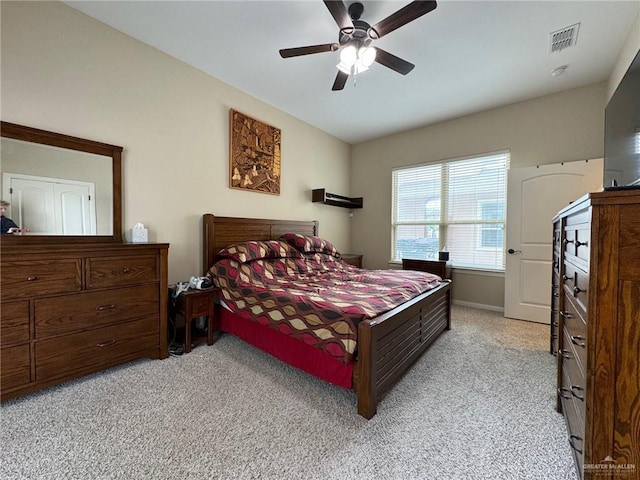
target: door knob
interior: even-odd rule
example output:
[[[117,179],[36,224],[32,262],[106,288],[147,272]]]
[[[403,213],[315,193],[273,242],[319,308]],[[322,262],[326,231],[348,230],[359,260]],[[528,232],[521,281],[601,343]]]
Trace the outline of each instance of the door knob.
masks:
[[[511,248],[506,251],[510,254],[517,254],[521,253],[521,250],[515,250]]]

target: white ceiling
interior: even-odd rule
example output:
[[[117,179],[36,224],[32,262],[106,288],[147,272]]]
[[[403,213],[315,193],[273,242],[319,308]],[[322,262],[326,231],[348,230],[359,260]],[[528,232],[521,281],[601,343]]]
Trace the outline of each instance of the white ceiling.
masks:
[[[243,91],[351,144],[484,110],[606,80],[609,75],[640,8],[640,1],[470,1],[440,0],[435,10],[376,41],[375,45],[416,65],[415,69],[405,77],[377,63],[358,77],[355,86],[350,76],[344,91],[332,92],[339,52],[323,53],[286,59],[279,57],[278,49],[336,42],[339,29],[322,0],[274,1],[67,1],[69,5],[143,42],[167,53]],[[576,46],[556,53],[549,53],[549,33],[577,23],[581,23]],[[409,1],[364,1],[363,19],[372,25],[404,6]],[[550,71],[563,64],[569,65],[567,71],[559,77],[551,77]]]

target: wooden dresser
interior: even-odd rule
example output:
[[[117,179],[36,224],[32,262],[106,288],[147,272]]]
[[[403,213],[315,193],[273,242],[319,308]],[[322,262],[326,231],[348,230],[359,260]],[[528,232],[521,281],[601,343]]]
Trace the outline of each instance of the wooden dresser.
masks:
[[[1,314],[0,388],[2,400],[30,392],[142,357],[164,358],[168,356],[167,333],[167,244],[60,244],[53,245],[3,245],[1,251]]]
[[[579,477],[588,480],[600,478],[634,480],[640,479],[640,190],[593,193],[582,197],[557,214],[554,230],[560,234],[553,244],[559,246],[557,271],[554,280],[557,303],[558,411],[563,413],[566,421],[570,443]]]
[[[550,353],[557,356],[559,337],[559,323],[560,313],[559,304],[560,290],[562,283],[560,274],[561,270],[561,265],[563,261],[562,246],[562,222],[559,216],[553,218],[552,269],[552,274],[551,285],[552,285],[550,306],[551,304],[550,333]]]

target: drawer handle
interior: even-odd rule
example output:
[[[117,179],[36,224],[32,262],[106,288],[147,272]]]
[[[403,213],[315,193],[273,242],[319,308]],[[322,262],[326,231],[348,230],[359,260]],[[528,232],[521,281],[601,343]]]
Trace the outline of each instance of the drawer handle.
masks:
[[[574,444],[574,441],[577,440],[581,442],[584,440],[580,437],[575,435],[571,435],[569,438],[569,442],[572,449],[574,449],[577,453],[582,454],[583,452],[582,450],[577,448]]]
[[[565,311],[560,311],[559,314],[565,319],[573,318],[569,312]]]
[[[107,342],[99,343],[97,346],[101,348],[104,347],[106,347],[114,345],[116,342],[116,340],[115,339]]]
[[[572,358],[568,350],[563,349],[559,349],[561,350],[558,350],[558,354],[563,358],[569,360],[567,359],[572,359]]]
[[[583,289],[582,289],[577,286],[575,286],[573,290],[574,294],[574,296],[577,296],[580,292],[584,292],[587,290]]]
[[[575,242],[576,247],[585,246],[589,245],[587,241],[584,242],[578,241]]]
[[[580,392],[584,392],[584,388],[580,386],[574,385],[572,385],[571,388],[571,394],[576,398],[582,401],[584,401],[584,396],[578,394],[576,391]]]
[[[563,241],[565,245],[570,243],[574,243],[574,240],[570,240],[566,238]]]
[[[568,388],[562,387],[560,388],[558,388],[557,392],[560,397],[566,400],[570,400],[571,398],[571,392]],[[566,392],[566,396],[564,395]]]
[[[563,280],[564,281],[573,281],[573,278],[569,277],[566,274],[562,276]]]
[[[585,338],[579,335],[572,335],[570,338],[572,343],[577,346],[584,348],[586,347],[585,341],[584,343]]]
[[[108,305],[104,305],[96,307],[96,310],[99,311],[103,311],[110,310],[116,308],[116,306],[115,304],[112,304]]]
[[[33,281],[37,280],[37,277],[35,276],[28,276],[26,280],[29,281]]]
[[[553,297],[559,297],[560,293],[559,295],[559,292],[553,292]]]
[[[130,269],[126,267],[125,266],[122,270],[123,273],[129,273],[130,271]]]

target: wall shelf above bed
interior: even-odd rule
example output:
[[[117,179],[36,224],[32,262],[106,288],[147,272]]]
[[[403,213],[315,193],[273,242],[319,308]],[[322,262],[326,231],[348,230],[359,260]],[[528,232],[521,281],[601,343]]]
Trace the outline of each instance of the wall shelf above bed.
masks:
[[[363,197],[348,197],[335,194],[329,193],[324,189],[314,189],[312,192],[312,202],[320,202],[329,205],[352,209],[363,208]]]

